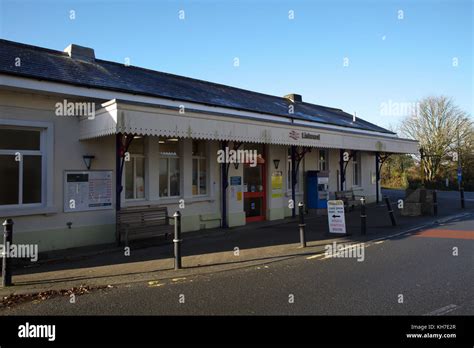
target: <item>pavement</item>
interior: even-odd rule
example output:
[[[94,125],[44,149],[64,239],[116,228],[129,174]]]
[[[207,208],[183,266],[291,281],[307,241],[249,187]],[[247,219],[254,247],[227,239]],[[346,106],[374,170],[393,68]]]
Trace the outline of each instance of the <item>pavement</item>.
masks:
[[[306,215],[306,230],[307,248],[300,248],[299,241],[298,221],[291,219],[251,224],[237,228],[208,230],[183,234],[182,259],[183,269],[174,271],[173,248],[172,243],[160,241],[154,244],[150,241],[131,244],[130,256],[125,255],[123,247],[106,246],[65,251],[53,254],[46,260],[16,268],[13,273],[14,286],[0,289],[0,296],[5,297],[14,294],[34,294],[54,290],[60,290],[83,286],[93,287],[115,286],[126,284],[149,282],[158,285],[162,281],[178,281],[191,277],[259,266],[305,256],[312,257],[325,253],[325,246],[334,242],[340,243],[376,241],[428,227],[451,217],[460,217],[473,210],[474,204],[473,193],[467,193],[466,210],[461,210],[457,201],[458,196],[451,192],[440,192],[438,196],[439,206],[439,216],[404,217],[395,209],[397,226],[391,226],[390,219],[384,204],[367,205],[367,234],[362,236],[360,232],[360,210],[346,213],[347,236],[328,235],[327,216]],[[402,191],[384,191],[394,202],[403,195]]]

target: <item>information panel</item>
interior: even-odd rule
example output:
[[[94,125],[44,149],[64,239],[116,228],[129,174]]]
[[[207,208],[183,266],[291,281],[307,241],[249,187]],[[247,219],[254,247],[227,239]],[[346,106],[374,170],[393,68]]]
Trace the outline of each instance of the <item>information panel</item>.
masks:
[[[329,200],[327,203],[328,215],[329,233],[339,233],[343,234],[346,233],[345,217],[344,206],[344,202],[341,200]]]
[[[112,209],[112,171],[66,171],[64,177],[64,212],[85,211],[107,209]]]

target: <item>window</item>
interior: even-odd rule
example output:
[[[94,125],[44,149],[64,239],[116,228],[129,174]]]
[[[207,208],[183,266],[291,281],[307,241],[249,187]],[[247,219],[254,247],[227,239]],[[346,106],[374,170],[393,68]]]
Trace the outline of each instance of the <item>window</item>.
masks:
[[[43,202],[43,166],[44,158],[42,142],[43,134],[41,129],[14,127],[9,128],[1,127],[0,130],[0,206],[28,206],[41,205]]]
[[[292,173],[291,175],[292,170],[291,155],[291,148],[292,147],[288,148],[287,165],[287,191],[291,191],[292,187],[291,183]],[[303,161],[301,161],[298,169],[297,176],[297,181],[295,187],[295,192],[300,192],[300,183],[302,183],[304,174]]]
[[[353,157],[353,186],[360,186],[361,184],[360,179],[361,175],[360,170],[361,172],[360,161],[360,153],[356,153]]]
[[[328,169],[328,150],[319,150],[319,170],[322,171],[327,171]]]
[[[159,145],[160,156],[159,163],[159,197],[171,197],[180,195],[180,172],[179,149],[179,141],[175,138],[159,138]]]
[[[132,141],[129,147],[128,152],[130,155],[129,161],[125,161],[125,198],[130,200],[137,199],[145,199],[145,146],[143,137],[135,137]]]
[[[208,173],[206,154],[206,143],[203,141],[193,141],[192,144],[192,195],[203,195],[207,194],[207,171]]]

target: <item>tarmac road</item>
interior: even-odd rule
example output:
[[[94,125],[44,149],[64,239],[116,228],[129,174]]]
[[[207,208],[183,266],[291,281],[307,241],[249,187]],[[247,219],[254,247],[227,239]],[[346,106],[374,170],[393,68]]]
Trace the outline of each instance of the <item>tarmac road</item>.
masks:
[[[36,303],[30,302],[0,311],[5,315],[235,315],[406,315],[440,314],[445,315],[474,315],[474,299],[472,291],[474,280],[474,213],[426,231],[399,236],[364,247],[363,261],[358,262],[356,257],[332,258],[303,256],[244,269],[216,273],[153,283],[135,283],[76,297],[76,303],[70,303],[69,297],[58,297]]]

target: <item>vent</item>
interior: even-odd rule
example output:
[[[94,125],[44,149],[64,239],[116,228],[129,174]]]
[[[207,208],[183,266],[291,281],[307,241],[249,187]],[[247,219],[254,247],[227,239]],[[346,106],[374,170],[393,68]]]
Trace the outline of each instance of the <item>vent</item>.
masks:
[[[94,49],[77,45],[75,44],[71,44],[63,50],[67,53],[71,58],[76,59],[88,61],[94,61],[95,59],[95,54]]]
[[[287,94],[289,95],[285,95],[284,98],[285,98],[293,102],[293,103],[298,102],[302,102],[302,96],[298,94]]]

